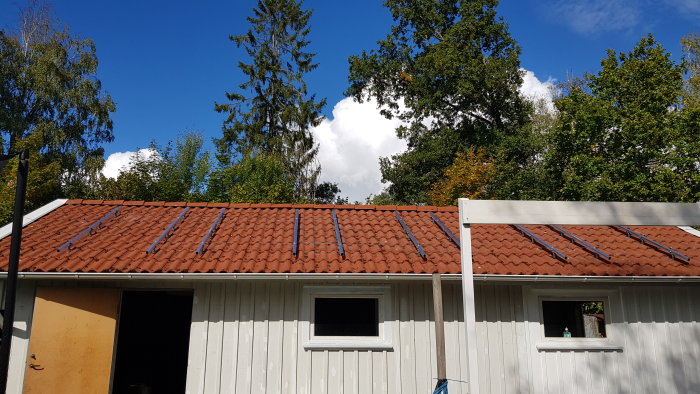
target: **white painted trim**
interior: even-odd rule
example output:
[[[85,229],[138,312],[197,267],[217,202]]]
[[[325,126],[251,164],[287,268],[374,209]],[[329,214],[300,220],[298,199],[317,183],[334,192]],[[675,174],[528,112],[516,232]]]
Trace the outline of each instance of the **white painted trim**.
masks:
[[[696,203],[623,202],[605,202],[537,201],[472,200],[465,199],[459,199],[460,223],[513,224],[546,224],[581,225],[700,225],[700,204]]]
[[[65,199],[57,199],[23,216],[23,227],[25,227],[31,223],[44,216],[61,206],[65,204],[69,200]],[[12,233],[12,223],[9,223],[4,226],[0,228],[0,240]]]
[[[593,343],[581,340],[579,341],[576,340],[572,341],[558,343],[553,341],[540,342],[536,344],[536,349],[539,351],[623,351],[623,346],[612,343],[605,344],[597,343]]]
[[[382,274],[366,273],[362,274],[306,273],[98,273],[40,272],[19,272],[19,279],[48,280],[134,280],[142,281],[152,280],[181,280],[185,281],[196,280],[220,281],[237,280],[297,280],[336,281],[364,280],[373,281],[416,280],[432,280],[432,274]],[[512,282],[583,283],[691,283],[700,282],[700,276],[575,276],[553,275],[507,275],[473,274],[474,281]],[[462,280],[462,274],[441,274],[441,280]],[[0,272],[0,279],[7,277],[7,272]]]
[[[393,318],[392,314],[393,308],[391,286],[305,286],[303,292],[301,318],[302,341],[305,350],[393,350],[392,334],[393,330]],[[316,337],[312,334],[314,329],[313,300],[317,297],[327,297],[336,298],[350,297],[377,298],[379,302],[379,333],[378,337],[359,337],[355,336],[341,337]]]
[[[700,231],[690,226],[678,226],[680,229],[698,237],[700,237]]]
[[[623,351],[623,347],[619,345],[619,340],[624,336],[620,330],[620,325],[623,321],[622,314],[622,306],[619,289],[615,288],[585,288],[541,287],[525,286],[523,290],[527,324],[529,333],[529,341],[537,351]],[[569,299],[574,300],[599,300],[604,302],[606,338],[561,338],[545,337],[541,301],[548,299],[561,300]],[[532,365],[536,365],[534,358]]]

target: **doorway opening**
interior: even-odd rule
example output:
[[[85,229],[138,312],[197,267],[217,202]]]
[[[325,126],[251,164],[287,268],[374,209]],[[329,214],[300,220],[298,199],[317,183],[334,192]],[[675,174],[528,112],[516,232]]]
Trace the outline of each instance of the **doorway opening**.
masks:
[[[185,393],[186,376],[193,295],[191,291],[125,291],[122,296],[112,389],[112,394],[140,394]]]

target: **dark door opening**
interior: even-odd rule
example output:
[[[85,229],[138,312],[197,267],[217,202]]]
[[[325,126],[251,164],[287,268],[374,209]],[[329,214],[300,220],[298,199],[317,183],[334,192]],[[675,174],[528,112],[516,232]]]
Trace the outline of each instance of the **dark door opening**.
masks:
[[[192,304],[193,298],[192,292],[182,291],[125,291],[122,296],[112,390],[113,394],[136,394],[185,393],[185,389]]]

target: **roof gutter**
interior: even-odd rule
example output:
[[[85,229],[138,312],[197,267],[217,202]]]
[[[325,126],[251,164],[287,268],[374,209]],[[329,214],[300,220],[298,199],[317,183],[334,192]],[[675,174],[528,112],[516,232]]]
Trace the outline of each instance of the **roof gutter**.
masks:
[[[315,273],[97,273],[41,272],[19,272],[19,278],[29,280],[34,279],[39,280],[43,279],[56,280],[60,279],[69,280],[385,280],[432,280],[432,274],[362,273],[327,273],[323,274]],[[686,282],[691,283],[700,282],[700,276],[574,276],[552,275],[504,275],[474,274],[474,281],[479,282],[499,282],[584,283],[671,283]],[[461,280],[461,274],[441,274],[442,280]],[[1,272],[0,279],[7,278],[7,272]]]

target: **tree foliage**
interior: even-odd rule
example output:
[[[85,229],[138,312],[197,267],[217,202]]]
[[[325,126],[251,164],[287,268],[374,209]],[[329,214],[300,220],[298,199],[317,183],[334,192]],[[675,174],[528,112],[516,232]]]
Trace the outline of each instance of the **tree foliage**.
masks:
[[[0,29],[0,153],[15,152],[22,149],[30,149],[30,169],[27,197],[27,209],[33,209],[57,197],[76,194],[84,190],[83,179],[96,176],[103,164],[101,144],[113,140],[111,114],[116,108],[110,96],[103,91],[100,81],[96,77],[98,61],[92,40],[81,40],[70,35],[67,28],[60,30],[53,27],[47,6],[37,6],[23,11],[19,32],[15,35]],[[0,209],[0,217],[7,217],[13,200],[4,198],[14,186],[14,169],[10,167],[0,175],[0,193],[3,197]]]
[[[294,181],[288,176],[282,159],[272,155],[257,155],[251,156],[247,155],[235,165],[224,170],[231,186],[227,190],[226,200],[236,203],[244,202],[251,203],[281,203],[294,201]]]
[[[598,74],[589,76],[583,85],[573,86],[567,95],[555,101],[559,114],[559,125],[551,130],[544,162],[546,178],[551,181],[549,198],[568,200],[648,201],[696,201],[700,196],[700,170],[697,158],[700,157],[700,135],[697,131],[700,118],[696,109],[682,107],[683,87],[683,68],[671,60],[669,55],[650,35],[642,39],[630,53],[619,53],[609,50]]]
[[[173,146],[172,142],[167,143],[163,148],[152,142],[149,150],[151,154],[145,154],[140,151],[134,156],[128,167],[122,169],[117,178],[107,178],[103,175],[99,176],[88,195],[92,198],[115,200],[176,201],[201,201],[206,199],[206,187],[211,169],[209,152],[203,151],[203,139],[201,135],[194,133],[188,133],[178,138]]]
[[[465,153],[458,152],[451,166],[446,169],[444,173],[444,178],[434,184],[428,193],[429,201],[430,205],[457,205],[457,198],[482,199],[489,198],[490,194],[487,188],[491,181],[495,170],[493,163],[486,155],[484,148],[478,150],[470,149]]]
[[[685,71],[687,75],[686,86],[684,97],[684,105],[687,107],[691,107],[695,108],[700,107],[700,37],[696,34],[690,34],[680,40],[683,52]]]
[[[470,147],[484,147],[489,150],[500,142],[502,138],[514,132],[525,123],[531,108],[517,93],[523,78],[519,69],[519,48],[509,34],[505,23],[496,15],[497,0],[468,1],[407,0],[388,0],[384,3],[390,10],[395,22],[385,40],[379,41],[379,48],[350,58],[349,94],[361,101],[370,97],[376,99],[387,117],[397,116],[407,124],[397,129],[397,134],[408,141],[408,151],[381,161],[383,180],[391,183],[388,192],[399,201],[421,203],[427,200],[426,192],[442,175],[457,153],[466,151]]]
[[[248,181],[240,177],[247,174],[254,177],[253,184],[266,180],[262,174],[252,174],[247,170],[254,169],[269,170],[272,162],[282,161],[286,177],[293,180],[293,192],[289,200],[312,199],[320,171],[316,158],[318,148],[314,143],[310,128],[319,124],[322,118],[320,111],[325,104],[325,99],[319,100],[308,94],[304,75],[318,67],[313,61],[314,54],[306,51],[310,10],[302,10],[300,0],[259,0],[252,16],[246,19],[252,27],[244,34],[230,37],[239,48],[243,48],[250,59],[250,63],[239,61],[238,67],[248,79],[236,91],[227,93],[228,103],[216,104],[216,111],[228,114],[223,126],[223,137],[217,140],[218,158],[223,168],[232,165],[247,169],[242,172],[235,170],[237,179],[244,184]],[[276,200],[288,194],[274,192],[271,198]],[[272,182],[270,190],[277,190]],[[250,163],[264,164],[259,166]]]

